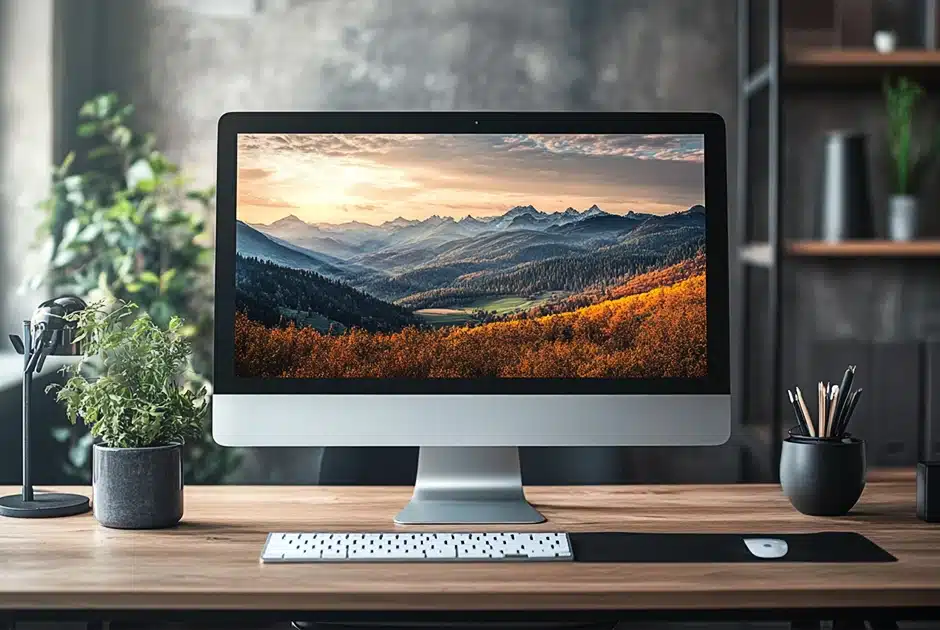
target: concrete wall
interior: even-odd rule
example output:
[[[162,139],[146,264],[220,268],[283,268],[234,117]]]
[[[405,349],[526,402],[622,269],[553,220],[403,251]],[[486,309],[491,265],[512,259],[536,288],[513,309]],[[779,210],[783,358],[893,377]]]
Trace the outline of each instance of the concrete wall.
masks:
[[[235,110],[401,109],[586,110],[713,110],[729,120],[729,145],[734,148],[735,68],[736,56],[734,3],[724,0],[290,0],[70,0],[69,7],[98,12],[100,28],[81,27],[86,34],[84,51],[98,60],[96,79],[77,71],[67,91],[75,102],[85,86],[114,90],[137,105],[139,127],[155,130],[163,147],[200,184],[214,181],[216,121],[223,112]],[[729,449],[717,466],[715,451],[691,450],[668,454],[661,451],[631,454],[631,478],[686,479],[735,479],[739,470],[736,455]],[[314,480],[317,464],[311,451],[256,454],[247,474],[256,481]]]
[[[108,21],[105,83],[137,103],[144,124],[157,130],[168,150],[203,179],[213,178],[215,122],[221,113],[232,110],[400,109],[637,110],[653,109],[716,110],[730,118],[734,110],[735,25],[733,8],[727,0],[451,0],[301,0],[253,3],[217,3],[204,0],[105,0]]]

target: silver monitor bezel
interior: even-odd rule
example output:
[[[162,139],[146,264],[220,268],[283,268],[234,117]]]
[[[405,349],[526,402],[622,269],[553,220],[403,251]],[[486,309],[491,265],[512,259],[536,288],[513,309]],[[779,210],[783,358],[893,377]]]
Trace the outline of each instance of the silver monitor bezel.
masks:
[[[219,443],[232,446],[395,445],[443,446],[556,445],[714,445],[726,442],[730,434],[730,355],[726,149],[725,126],[720,116],[711,113],[361,112],[247,112],[226,114],[219,120],[216,241],[215,336],[213,435]],[[404,381],[397,379],[347,379],[340,381],[289,379],[254,379],[239,377],[234,372],[234,287],[237,136],[247,133],[689,133],[705,135],[705,203],[708,213],[706,235],[707,259],[708,377],[704,379],[521,379]]]

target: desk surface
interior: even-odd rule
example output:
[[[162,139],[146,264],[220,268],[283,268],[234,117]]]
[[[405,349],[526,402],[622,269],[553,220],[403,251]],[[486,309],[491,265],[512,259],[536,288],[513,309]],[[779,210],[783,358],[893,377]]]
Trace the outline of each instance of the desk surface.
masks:
[[[91,515],[41,521],[0,519],[0,610],[100,609],[309,611],[390,610],[615,610],[774,609],[864,607],[921,607],[940,604],[940,526],[924,524],[914,517],[915,490],[913,472],[903,471],[870,483],[853,514],[843,518],[809,518],[794,511],[775,485],[546,487],[528,489],[529,498],[550,519],[547,524],[519,529],[574,531],[751,532],[789,533],[837,530],[859,531],[895,555],[900,562],[874,565],[842,564],[682,564],[630,565],[577,563],[316,565],[260,565],[259,556],[267,531],[391,530],[393,516],[409,497],[410,488],[256,487],[188,487],[184,520],[178,528],[161,531],[117,531],[100,527]]]

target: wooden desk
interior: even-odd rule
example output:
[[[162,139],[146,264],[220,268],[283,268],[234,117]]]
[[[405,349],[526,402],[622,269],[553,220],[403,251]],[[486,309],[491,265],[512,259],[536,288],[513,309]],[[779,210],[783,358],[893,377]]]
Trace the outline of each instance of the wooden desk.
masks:
[[[844,518],[810,518],[793,511],[777,486],[751,485],[723,486],[544,487],[528,489],[528,496],[549,519],[547,524],[522,529],[612,531],[802,532],[844,530],[861,532],[899,558],[898,563],[870,565],[824,564],[677,564],[631,565],[567,563],[496,564],[260,565],[259,554],[268,531],[385,530],[393,528],[392,517],[409,497],[410,488],[256,487],[188,487],[184,520],[178,528],[161,531],[118,531],[100,527],[91,515],[49,520],[0,519],[0,613],[65,610],[122,611],[250,611],[276,613],[362,611],[608,611],[628,614],[632,611],[785,611],[784,618],[799,611],[857,609],[903,609],[906,615],[936,614],[940,601],[940,526],[921,523],[914,516],[915,491],[913,473],[906,470],[870,484],[852,515]]]

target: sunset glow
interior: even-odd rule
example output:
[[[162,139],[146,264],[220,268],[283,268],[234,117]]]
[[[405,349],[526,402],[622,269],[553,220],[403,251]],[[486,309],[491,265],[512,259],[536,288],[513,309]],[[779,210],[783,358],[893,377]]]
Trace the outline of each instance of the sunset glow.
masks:
[[[292,214],[309,223],[342,223],[354,221],[376,225],[401,217],[420,220],[435,215],[459,218],[496,216],[514,206],[531,205],[544,212],[562,211],[569,207],[583,210],[595,204],[613,214],[633,212],[668,214],[703,202],[703,140],[701,136],[529,135],[499,136],[461,135],[412,136],[408,135],[240,135],[238,147],[237,218],[248,223],[267,224]]]

